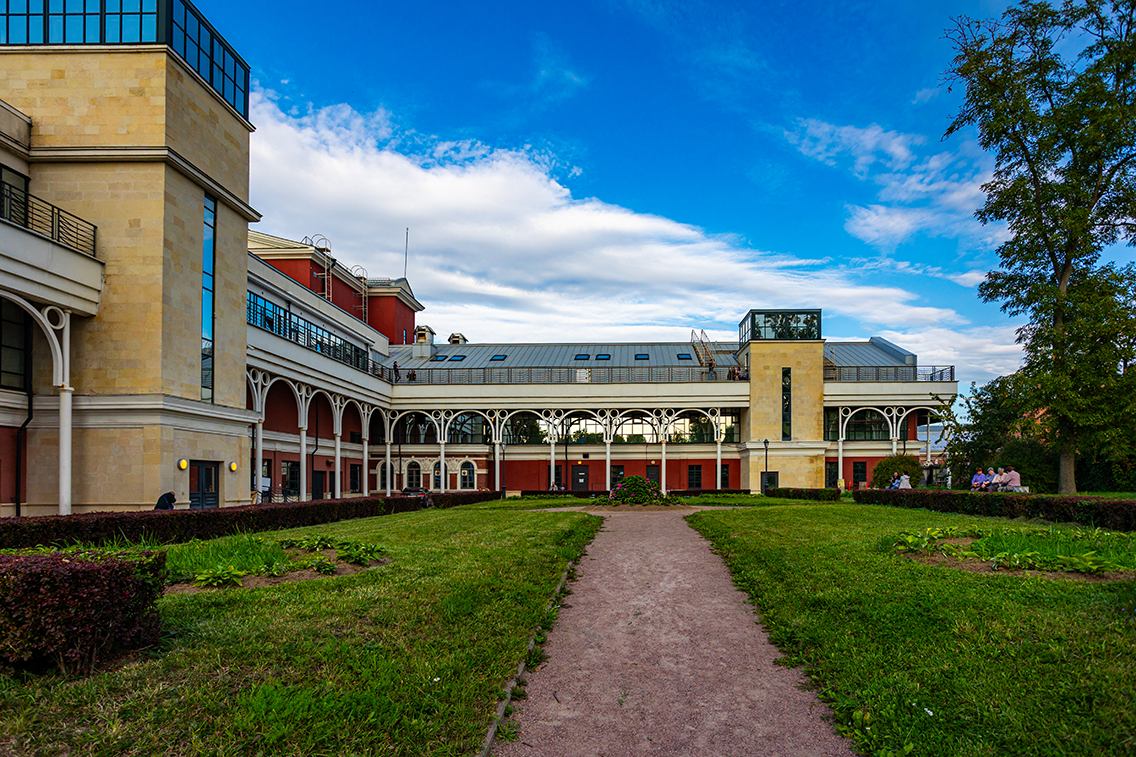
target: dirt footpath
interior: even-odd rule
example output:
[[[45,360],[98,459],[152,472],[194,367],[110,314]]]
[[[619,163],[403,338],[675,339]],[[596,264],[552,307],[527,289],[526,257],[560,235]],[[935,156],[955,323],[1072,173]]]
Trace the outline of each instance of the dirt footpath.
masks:
[[[549,659],[534,672],[528,672],[527,698],[516,702],[519,740],[495,744],[491,754],[503,757],[621,757],[629,755],[726,756],[855,755],[849,744],[824,718],[830,711],[813,693],[799,689],[804,680],[799,671],[774,665],[780,654],[769,642],[744,595],[735,588],[722,561],[676,511],[607,514],[604,526],[578,567],[577,578],[545,646]]]

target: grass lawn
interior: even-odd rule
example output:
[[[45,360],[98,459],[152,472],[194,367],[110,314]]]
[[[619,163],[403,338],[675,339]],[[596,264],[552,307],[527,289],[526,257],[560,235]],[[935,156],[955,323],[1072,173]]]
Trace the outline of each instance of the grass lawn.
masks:
[[[878,550],[881,539],[908,530],[1012,522],[877,506],[799,504],[739,511],[705,511],[688,516],[688,521],[712,542],[728,564],[738,585],[752,597],[764,624],[790,664],[804,664],[823,697],[833,704],[841,730],[853,737],[866,754],[967,756],[1100,755],[1136,754],[1136,582],[1091,583],[961,571],[948,566],[924,564]]]
[[[417,512],[265,534],[266,540],[313,533],[382,545],[394,562],[354,575],[259,589],[228,589],[165,597],[158,602],[168,634],[162,646],[118,668],[71,680],[52,676],[20,680],[0,676],[0,753],[99,755],[464,755],[479,746],[505,680],[525,655],[528,639],[537,626],[549,620],[544,609],[569,561],[578,556],[599,527],[600,518],[579,513],[549,513],[463,508]],[[200,545],[170,546],[170,551],[201,549]],[[230,537],[235,551],[241,537]]]

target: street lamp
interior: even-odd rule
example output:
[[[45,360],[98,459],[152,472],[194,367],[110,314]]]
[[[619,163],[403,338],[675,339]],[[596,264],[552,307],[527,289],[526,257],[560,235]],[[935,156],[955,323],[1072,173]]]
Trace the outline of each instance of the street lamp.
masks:
[[[768,476],[768,459],[769,441],[767,438],[763,441],[765,452],[765,471],[761,483],[761,493],[764,495],[766,491]]]

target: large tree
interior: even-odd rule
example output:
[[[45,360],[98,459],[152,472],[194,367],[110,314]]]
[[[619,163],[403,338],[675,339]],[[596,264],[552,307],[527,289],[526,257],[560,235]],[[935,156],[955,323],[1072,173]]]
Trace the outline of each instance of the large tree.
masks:
[[[1119,335],[1131,334],[1133,269],[1100,264],[1101,252],[1108,246],[1136,238],[1136,1],[1068,0],[1059,6],[1025,0],[994,21],[959,18],[947,34],[958,52],[947,77],[965,87],[965,101],[945,136],[975,126],[981,145],[997,157],[993,179],[983,186],[988,198],[975,215],[984,223],[1005,222],[1011,236],[998,248],[1001,264],[978,289],[983,300],[1001,302],[1005,313],[1028,316],[1029,324],[1017,333],[1026,353],[1019,387],[1027,404],[1049,428],[1049,437],[1059,452],[1058,491],[1075,493],[1074,466],[1077,449],[1131,420],[1132,341]]]

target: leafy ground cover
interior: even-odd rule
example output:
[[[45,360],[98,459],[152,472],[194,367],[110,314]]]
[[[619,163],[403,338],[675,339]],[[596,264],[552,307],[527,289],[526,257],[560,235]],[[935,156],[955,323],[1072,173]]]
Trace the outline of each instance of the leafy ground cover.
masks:
[[[508,498],[463,506],[463,510],[522,510],[575,507],[609,506],[613,504],[606,496],[590,499],[559,495],[545,495],[541,496]],[[742,494],[718,494],[711,492],[705,494],[687,497],[672,497],[665,500],[669,505],[688,506],[761,507],[779,505],[801,505],[803,501]],[[662,501],[652,504],[663,504]]]
[[[525,653],[532,630],[549,620],[545,608],[567,563],[579,555],[598,529],[601,519],[581,513],[526,513],[464,509],[408,513],[271,533],[272,540],[316,535],[382,546],[391,563],[350,576],[250,590],[220,589],[158,600],[167,633],[162,646],[123,665],[83,678],[46,677],[21,679],[0,676],[0,753],[98,755],[186,754],[457,755],[471,753],[481,741],[503,684]],[[275,558],[231,536],[207,561],[236,562],[243,553],[253,561]],[[205,548],[200,543],[171,547],[171,561],[196,559]]]
[[[1088,583],[1004,573],[970,573],[942,565],[926,565],[879,549],[880,540],[904,531],[1000,524],[1011,527],[1008,521],[875,506],[799,505],[738,511],[703,511],[686,517],[723,556],[738,585],[750,595],[787,664],[804,665],[823,698],[832,703],[840,729],[854,739],[866,754],[969,757],[1132,754],[1136,747],[1136,581]]]

